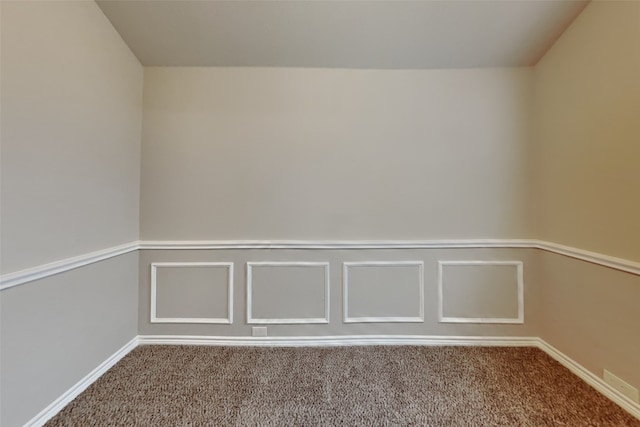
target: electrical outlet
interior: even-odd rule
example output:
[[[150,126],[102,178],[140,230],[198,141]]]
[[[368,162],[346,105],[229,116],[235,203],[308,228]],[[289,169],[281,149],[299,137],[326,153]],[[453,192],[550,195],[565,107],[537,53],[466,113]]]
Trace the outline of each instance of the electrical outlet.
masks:
[[[266,326],[264,327],[252,327],[252,336],[255,337],[266,337],[267,335],[267,328]]]
[[[624,395],[628,397],[635,402],[640,403],[640,399],[639,390],[621,379],[605,369],[603,377],[605,382]]]

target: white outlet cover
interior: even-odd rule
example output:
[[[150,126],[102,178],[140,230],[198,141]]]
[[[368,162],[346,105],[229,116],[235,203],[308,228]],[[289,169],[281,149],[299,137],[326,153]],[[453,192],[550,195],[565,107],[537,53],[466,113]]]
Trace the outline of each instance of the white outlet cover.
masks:
[[[635,402],[640,404],[640,397],[639,390],[623,380],[613,374],[609,371],[605,369],[604,371],[603,378],[605,382],[615,389]]]
[[[255,337],[266,337],[267,335],[267,327],[252,327],[252,336]]]

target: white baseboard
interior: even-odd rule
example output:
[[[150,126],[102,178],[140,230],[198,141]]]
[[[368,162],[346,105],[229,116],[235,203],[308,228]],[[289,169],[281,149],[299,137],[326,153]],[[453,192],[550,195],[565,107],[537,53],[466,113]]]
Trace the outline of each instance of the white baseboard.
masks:
[[[494,346],[533,347],[537,346],[538,339],[533,337],[488,337],[466,336],[432,336],[410,335],[359,335],[300,337],[222,337],[196,336],[142,335],[138,337],[139,345],[197,345],[220,346],[247,346],[270,347],[307,347],[340,346],[391,345],[440,346]]]
[[[130,352],[138,346],[138,337],[135,337],[102,363],[45,408],[39,413],[25,424],[24,427],[38,427],[42,426],[53,417],[75,398],[92,384],[109,369]]]
[[[538,339],[538,347],[569,370],[603,395],[608,398],[635,417],[640,420],[640,405],[607,384],[604,380],[587,369],[542,339]]]
[[[139,345],[187,345],[232,346],[285,347],[359,346],[376,345],[454,346],[491,346],[514,347],[537,347],[564,366],[603,395],[640,420],[640,404],[636,403],[605,383],[603,379],[597,376],[557,349],[538,337],[507,337],[396,335],[369,335],[270,337],[245,337],[158,335],[140,335],[133,339],[25,424],[24,427],[39,427],[43,425],[127,354]]]

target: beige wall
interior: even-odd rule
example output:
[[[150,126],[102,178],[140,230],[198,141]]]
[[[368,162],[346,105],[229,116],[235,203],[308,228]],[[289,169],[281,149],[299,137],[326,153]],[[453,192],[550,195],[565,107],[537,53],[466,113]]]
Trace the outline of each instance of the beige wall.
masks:
[[[533,196],[535,212],[535,234],[537,238],[636,261],[640,260],[640,74],[640,1],[601,2],[597,1],[589,5],[534,69],[537,113],[536,132],[533,144]]]
[[[407,71],[377,70],[145,67],[141,221],[142,239],[194,240],[205,239],[415,239],[438,238],[520,238],[529,236],[526,221],[526,157],[532,101],[531,69],[425,70]]]
[[[139,217],[139,178],[142,90],[142,67],[93,1],[3,1],[1,33],[2,76],[1,169],[1,271],[6,273],[137,240]]]
[[[138,236],[139,174],[142,91],[142,67],[93,1],[6,1],[2,0],[1,7],[2,112],[1,135],[1,271],[6,273],[136,240]],[[137,335],[138,254],[132,253],[1,291],[0,296],[1,353],[0,378],[0,425],[20,427]]]
[[[537,332],[542,338],[599,377],[603,376],[603,369],[607,369],[634,386],[640,389],[640,371],[637,358],[640,354],[640,311],[637,306],[640,299],[640,276],[634,275],[555,254],[542,252],[538,272],[539,283],[543,284],[541,291],[541,307],[540,328]]]
[[[536,131],[532,146],[533,161],[533,204],[536,219],[534,232],[537,238],[636,261],[640,258],[640,2],[591,2],[535,69]],[[640,352],[640,318],[637,311],[640,298],[640,281],[638,276],[549,253],[542,253],[539,265],[543,312],[540,336],[598,376],[608,369],[636,387],[640,387],[638,356]]]

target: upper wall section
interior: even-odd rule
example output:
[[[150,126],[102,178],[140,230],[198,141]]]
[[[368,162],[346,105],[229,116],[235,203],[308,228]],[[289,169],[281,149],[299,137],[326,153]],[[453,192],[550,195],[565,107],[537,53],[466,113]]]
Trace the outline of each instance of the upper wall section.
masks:
[[[412,71],[249,68],[151,68],[145,68],[144,122],[142,176],[141,235],[144,240],[267,239],[338,239],[520,238],[529,236],[525,222],[526,154],[532,95],[531,69],[416,70]]]
[[[534,144],[534,199],[537,238],[632,260],[640,259],[640,3],[633,1],[592,2],[535,68],[537,116],[537,133]]]
[[[142,111],[142,67],[103,14],[93,1],[2,1],[1,43],[2,55],[2,121],[1,190],[2,272],[6,273],[112,246],[137,240],[139,219],[139,172]]]

